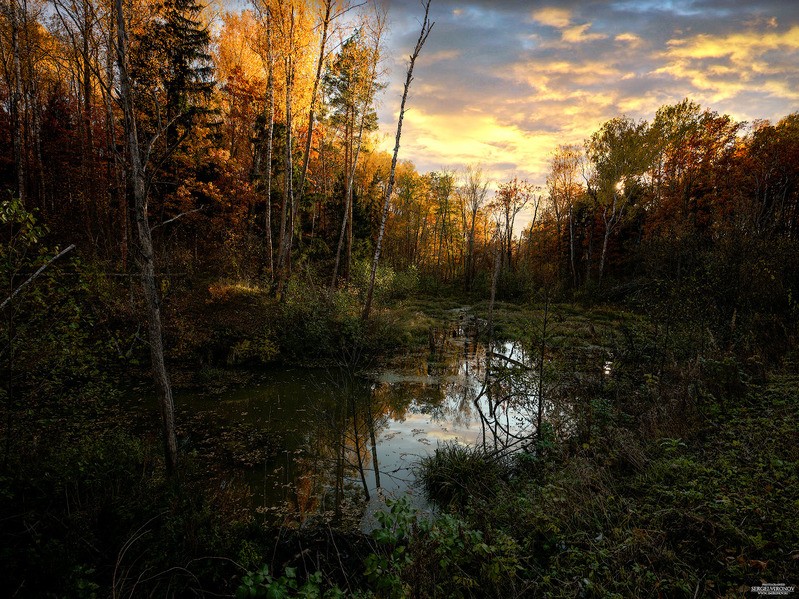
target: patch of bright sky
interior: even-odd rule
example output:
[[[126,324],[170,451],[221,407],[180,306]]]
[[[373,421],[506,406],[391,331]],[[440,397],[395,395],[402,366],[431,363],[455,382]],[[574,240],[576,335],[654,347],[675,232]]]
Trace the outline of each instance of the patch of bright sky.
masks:
[[[436,23],[416,65],[403,131],[400,159],[412,161],[420,172],[460,168],[480,162],[496,184],[515,176],[543,186],[551,154],[561,142],[580,144],[607,119],[624,114],[633,118],[651,119],[658,107],[687,98],[739,120],[778,119],[799,109],[799,0],[617,0],[609,2],[583,2],[573,0],[432,0],[431,17]],[[392,151],[407,59],[418,35],[422,11],[419,0],[383,0],[388,11],[389,27],[384,54],[388,85],[379,98],[380,149]],[[243,7],[241,0],[234,0],[233,7]]]
[[[517,175],[542,186],[550,157],[559,143],[581,143],[606,120],[619,115],[651,119],[658,107],[687,98],[742,121],[763,118],[776,120],[797,109],[799,82],[799,12],[773,0],[753,0],[747,3],[635,0],[588,4],[565,0],[536,3],[476,0],[433,0],[431,16],[437,23],[422,53],[432,57],[416,64],[400,158],[413,161],[422,172],[480,162],[498,182]],[[389,10],[403,13],[404,30],[392,32],[388,47],[392,60],[392,83],[384,95],[380,120],[388,141],[383,149],[391,149],[407,55],[418,32],[419,6],[417,1],[391,0]]]
[[[689,17],[701,15],[706,13],[708,9],[696,7],[694,2],[683,0],[626,0],[611,3],[613,7],[624,12],[635,12],[646,14],[658,11],[663,12],[667,12],[682,16]]]

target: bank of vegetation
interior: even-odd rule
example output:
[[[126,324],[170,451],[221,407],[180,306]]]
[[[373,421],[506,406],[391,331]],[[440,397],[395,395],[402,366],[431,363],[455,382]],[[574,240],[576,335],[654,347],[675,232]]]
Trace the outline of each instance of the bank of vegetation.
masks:
[[[491,181],[478,165],[427,174],[376,149],[374,101],[381,86],[379,59],[386,18],[370,2],[342,13],[342,3],[261,0],[241,13],[224,15],[212,35],[204,7],[192,0],[64,3],[56,0],[51,11],[13,0],[0,13],[0,191],[0,435],[0,577],[10,596],[148,596],[605,597],[740,596],[759,581],[795,583],[799,557],[798,319],[799,307],[799,115],[745,124],[687,100],[660,108],[647,122],[620,116],[603,123],[583,145],[555,148],[545,186],[519,180]],[[522,344],[530,361],[518,366],[536,374],[535,431],[522,439],[496,438],[477,448],[444,446],[418,465],[420,485],[441,514],[419,521],[405,502],[389,504],[376,531],[362,535],[345,513],[323,522],[278,527],[253,514],[242,472],[253,452],[279,452],[281,440],[256,431],[229,431],[174,410],[172,387],[220,388],[285,365],[332,365],[364,370],[431,343],[431,330],[467,305],[483,342],[507,338]],[[513,401],[497,383],[497,401]]]

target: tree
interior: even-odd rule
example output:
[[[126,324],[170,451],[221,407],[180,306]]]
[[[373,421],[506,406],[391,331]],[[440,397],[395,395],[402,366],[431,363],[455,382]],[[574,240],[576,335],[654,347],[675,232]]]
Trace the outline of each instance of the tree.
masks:
[[[261,59],[263,68],[266,73],[266,93],[260,123],[256,123],[256,131],[254,143],[253,176],[258,183],[265,201],[264,221],[266,260],[270,281],[274,279],[275,271],[272,231],[272,167],[276,108],[275,103],[275,56],[273,40],[273,23],[270,2],[253,1],[263,33],[257,36],[255,47]]]
[[[408,93],[413,76],[414,65],[429,34],[434,24],[429,18],[429,12],[431,0],[426,0],[423,5],[425,10],[418,39],[409,60],[397,124],[394,149],[388,183],[386,190],[374,255],[371,267],[370,279],[362,317],[364,321],[368,320],[371,310],[376,274],[381,252],[386,222],[388,215],[394,184],[397,160],[399,151],[402,127]]]
[[[299,207],[295,196],[294,179],[294,115],[297,104],[297,96],[307,92],[301,85],[305,79],[309,54],[308,49],[312,46],[315,35],[309,8],[306,3],[294,0],[283,2],[268,1],[269,23],[273,26],[274,35],[272,39],[277,64],[282,68],[284,137],[284,162],[283,195],[281,209],[276,267],[277,279],[277,292],[280,297],[290,271],[291,250],[293,243],[295,231],[299,231]]]
[[[502,248],[502,260],[507,268],[513,270],[513,259],[512,250],[514,229],[517,215],[532,201],[537,212],[538,204],[535,187],[527,181],[516,178],[500,185],[493,200],[489,203],[489,209],[493,214],[496,221],[498,234]],[[535,215],[533,215],[533,223],[535,220]]]
[[[482,168],[477,165],[468,165],[466,169],[459,190],[459,195],[461,206],[463,228],[466,244],[464,271],[464,280],[466,291],[471,290],[475,275],[475,245],[478,214],[485,204],[488,192],[488,181],[485,177]]]
[[[453,248],[452,238],[453,230],[452,220],[454,204],[453,199],[455,188],[455,179],[454,174],[445,170],[440,172],[432,172],[428,174],[428,188],[435,215],[434,240],[433,250],[436,258],[436,278],[441,279],[448,279],[452,273],[442,271],[442,256],[445,262],[444,267],[448,269]]]
[[[168,155],[174,152],[191,132],[198,116],[206,113],[210,95],[214,87],[213,68],[209,51],[210,33],[201,20],[202,6],[195,0],[166,0],[156,6],[144,29],[137,29],[132,41],[136,52],[129,57],[132,83],[144,93],[137,94],[137,104],[147,112],[147,133],[153,136],[157,132],[164,135],[164,154]]]
[[[790,238],[796,238],[799,233],[799,113],[794,113],[782,119],[775,125],[765,122],[756,123],[754,129],[745,140],[745,151],[738,159],[746,190],[739,208],[747,219],[745,223],[755,235],[765,238],[781,235]]]
[[[206,68],[202,63],[207,55],[208,35],[197,29],[196,15],[200,8],[190,0],[173,0],[164,6],[165,14],[159,19],[154,19],[152,31],[157,37],[141,36],[138,41],[146,50],[134,70],[131,65],[128,30],[128,20],[122,0],[116,0],[117,38],[117,62],[119,73],[118,97],[122,112],[127,145],[127,172],[132,191],[134,215],[138,240],[138,257],[146,306],[152,371],[158,393],[161,418],[166,470],[169,477],[176,475],[178,461],[173,396],[164,356],[160,298],[155,273],[156,258],[149,216],[148,197],[153,171],[157,171],[157,163],[149,162],[155,143],[161,138],[166,138],[166,145],[159,157],[162,163],[188,135],[194,118],[202,108],[195,101],[210,92]],[[138,108],[143,96],[150,100],[143,128]],[[167,120],[163,119],[158,101],[159,97],[166,102]],[[156,58],[156,65],[146,62],[147,58]],[[151,167],[149,178],[146,168]]]
[[[562,231],[565,220],[568,227],[569,243],[569,264],[573,287],[577,287],[576,253],[575,244],[575,202],[583,190],[579,182],[579,174],[581,151],[578,145],[567,145],[561,144],[557,148],[550,161],[550,169],[547,179],[547,187],[550,207],[556,227],[557,243],[556,254],[559,264],[561,260]]]
[[[353,184],[365,133],[377,129],[377,118],[373,103],[375,94],[379,88],[376,75],[380,54],[379,50],[384,27],[383,15],[377,14],[373,26],[369,28],[370,41],[362,26],[344,42],[338,55],[325,74],[324,83],[331,112],[330,123],[341,131],[344,148],[344,174],[345,184],[344,215],[338,242],[332,282],[334,286],[338,276],[341,253],[346,241],[347,254],[346,265],[346,277],[350,276],[353,232]]]
[[[649,142],[649,125],[644,121],[636,122],[625,117],[617,117],[606,122],[586,143],[586,152],[594,167],[594,175],[589,183],[588,190],[597,203],[604,227],[604,231],[599,266],[598,283],[601,287],[605,267],[609,239],[617,227],[628,214],[631,209],[636,190],[650,167],[652,156],[652,146]]]
[[[26,187],[26,163],[23,148],[24,133],[22,80],[22,53],[20,39],[21,26],[20,22],[26,15],[25,7],[18,7],[18,0],[10,0],[6,9],[10,28],[13,75],[6,78],[12,80],[10,99],[10,111],[12,120],[13,144],[13,153],[17,182],[17,196],[24,205],[27,196]]]

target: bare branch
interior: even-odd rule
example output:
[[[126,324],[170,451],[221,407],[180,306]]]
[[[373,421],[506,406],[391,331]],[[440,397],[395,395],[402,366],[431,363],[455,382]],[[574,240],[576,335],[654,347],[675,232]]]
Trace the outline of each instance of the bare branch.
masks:
[[[374,257],[372,263],[370,279],[364,308],[362,314],[362,318],[365,322],[369,317],[373,297],[375,278],[381,252],[381,248],[395,180],[395,174],[400,144],[401,132],[409,88],[412,81],[415,62],[428,36],[434,25],[429,19],[429,12],[431,0],[426,0],[422,3],[425,10],[418,40],[410,57],[407,72],[397,125],[397,129],[389,179],[386,191]]]
[[[48,268],[52,263],[66,254],[75,248],[75,244],[70,244],[70,245],[48,261],[48,262],[43,265],[24,282],[9,296],[0,305],[0,311],[8,304],[27,286],[40,276],[44,270]]]
[[[170,223],[190,214],[198,212],[203,210],[205,206],[201,206],[201,207],[185,212],[179,214],[174,217],[155,225],[151,227],[151,231],[152,231],[162,226]]]

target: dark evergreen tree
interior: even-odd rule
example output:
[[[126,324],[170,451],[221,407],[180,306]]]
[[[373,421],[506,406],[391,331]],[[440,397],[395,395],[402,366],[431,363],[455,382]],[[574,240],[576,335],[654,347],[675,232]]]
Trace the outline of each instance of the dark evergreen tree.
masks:
[[[167,0],[156,7],[156,15],[145,29],[134,32],[134,50],[131,54],[131,69],[134,86],[138,89],[139,109],[145,113],[141,116],[152,132],[165,130],[163,153],[168,156],[191,132],[199,117],[209,113],[208,104],[214,86],[213,69],[209,51],[210,33],[201,20],[202,6],[195,0]]]

